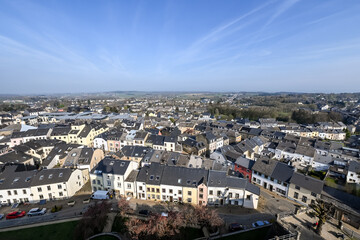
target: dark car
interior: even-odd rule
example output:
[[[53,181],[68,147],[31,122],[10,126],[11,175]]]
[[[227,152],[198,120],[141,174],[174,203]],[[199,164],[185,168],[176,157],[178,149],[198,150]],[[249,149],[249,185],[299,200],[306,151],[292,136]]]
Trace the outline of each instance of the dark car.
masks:
[[[149,210],[140,210],[139,213],[140,215],[149,216],[152,212]]]
[[[6,219],[13,219],[23,217],[27,214],[26,213],[25,211],[16,211],[9,213],[6,217]]]
[[[237,223],[231,223],[229,226],[229,231],[236,231],[243,230],[243,229],[242,225],[241,225]]]

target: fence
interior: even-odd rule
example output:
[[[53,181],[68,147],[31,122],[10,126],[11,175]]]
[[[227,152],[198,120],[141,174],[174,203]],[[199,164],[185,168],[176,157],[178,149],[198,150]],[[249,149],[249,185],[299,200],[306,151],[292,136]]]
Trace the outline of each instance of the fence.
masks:
[[[342,229],[349,237],[354,238],[360,240],[360,235],[359,233],[352,230],[344,226],[343,227]]]

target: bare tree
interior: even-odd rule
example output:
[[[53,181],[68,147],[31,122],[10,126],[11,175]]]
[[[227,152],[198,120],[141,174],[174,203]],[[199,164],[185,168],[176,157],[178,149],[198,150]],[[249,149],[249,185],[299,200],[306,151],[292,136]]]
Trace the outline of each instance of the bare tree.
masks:
[[[323,200],[319,199],[317,199],[315,203],[311,204],[310,206],[313,210],[313,212],[312,212],[318,219],[318,223],[316,228],[316,232],[320,235],[322,230],[322,228],[326,221],[331,218],[331,215],[330,215],[333,211],[333,205],[330,203],[324,202]]]

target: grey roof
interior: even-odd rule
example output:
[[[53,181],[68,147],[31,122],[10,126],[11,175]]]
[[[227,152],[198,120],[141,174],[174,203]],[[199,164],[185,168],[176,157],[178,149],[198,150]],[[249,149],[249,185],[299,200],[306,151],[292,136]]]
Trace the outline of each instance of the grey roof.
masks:
[[[108,157],[107,157],[100,161],[97,166],[92,169],[91,173],[94,174],[104,174],[102,173],[109,174],[120,175],[124,175],[130,163],[130,161],[123,160],[119,160]]]
[[[255,171],[259,172],[278,180],[285,182],[289,182],[290,179],[294,171],[293,167],[281,162],[271,159],[258,159],[255,163],[252,169]]]
[[[281,162],[277,162],[276,167],[275,167],[273,172],[270,176],[278,180],[285,182],[289,182],[289,181],[292,176],[294,172],[294,168],[293,167]]]
[[[163,173],[164,165],[162,165],[158,163],[152,163],[151,165],[147,165],[141,168],[138,175],[137,176],[136,180],[139,182],[145,182],[146,184],[155,185],[160,185],[161,181],[161,178]]]
[[[151,148],[140,146],[124,146],[121,150],[121,152],[125,155],[123,156],[130,157],[141,157],[141,158],[145,156],[147,152],[151,150]]]
[[[304,175],[297,172],[294,172],[294,173],[290,180],[290,183],[294,184],[302,188],[304,188],[318,194],[321,194],[322,190],[323,190],[324,182],[320,180]]]
[[[253,166],[255,163],[255,161],[247,158],[241,157],[239,158],[235,161],[235,165],[236,164],[240,166],[244,167],[251,170]]]
[[[259,196],[260,196],[260,188],[257,186],[247,181],[246,180],[245,190],[253,193]]]
[[[13,151],[0,155],[0,163],[23,163],[33,158],[33,157],[20,151]]]
[[[3,172],[0,173],[0,189],[17,189],[26,188],[30,187],[31,180],[35,177],[36,173],[36,171],[24,171],[16,172],[17,166],[13,165],[14,166],[6,166]]]
[[[274,170],[277,163],[277,161],[276,160],[268,159],[258,159],[253,166],[252,170],[255,171],[265,174],[265,175],[270,176]]]
[[[360,163],[356,161],[350,161],[348,170],[352,172],[359,173],[360,173]]]
[[[227,182],[226,177],[227,179],[226,172],[221,171],[217,171],[209,170],[208,182],[208,186],[211,187],[226,187]]]
[[[163,173],[162,179],[161,180],[161,184],[171,185],[176,186],[193,187],[197,187],[199,184],[204,183],[206,184],[207,180],[208,171],[203,169],[189,168],[173,166],[165,166]]]
[[[51,184],[63,182],[67,182],[71,175],[74,170],[73,169],[65,168],[55,168],[53,169],[44,169],[38,172],[34,177],[31,182],[31,186],[37,186]]]

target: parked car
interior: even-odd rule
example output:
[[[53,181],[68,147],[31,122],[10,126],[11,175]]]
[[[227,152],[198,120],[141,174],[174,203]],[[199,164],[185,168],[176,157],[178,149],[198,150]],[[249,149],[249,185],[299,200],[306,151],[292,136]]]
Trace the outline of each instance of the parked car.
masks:
[[[34,216],[43,215],[45,214],[47,209],[45,208],[39,209],[41,208],[33,208],[26,214],[29,216]]]
[[[139,213],[140,215],[149,216],[152,212],[149,210],[140,210]]]
[[[229,226],[229,231],[237,231],[245,229],[243,227],[243,226],[238,223],[231,223]]]
[[[161,215],[161,217],[166,217],[167,219],[168,215],[168,212],[162,212]]]
[[[257,221],[253,223],[252,224],[253,227],[258,227],[270,224],[269,222],[265,220],[266,221]]]
[[[0,214],[0,220],[4,218],[4,214]]]
[[[26,212],[24,211],[16,211],[9,213],[6,217],[6,219],[13,219],[22,217],[26,215]]]
[[[90,199],[88,198],[89,199],[84,199],[83,202],[84,204],[89,203],[90,203]]]

